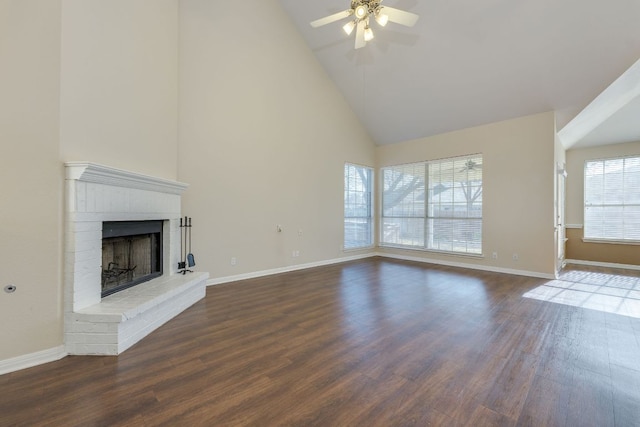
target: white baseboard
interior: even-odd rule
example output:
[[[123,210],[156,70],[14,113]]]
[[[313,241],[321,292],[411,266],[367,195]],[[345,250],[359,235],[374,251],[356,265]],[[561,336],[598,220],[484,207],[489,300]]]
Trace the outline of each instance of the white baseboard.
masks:
[[[67,355],[63,345],[56,347],[36,352],[0,361],[0,375],[28,368],[61,359]]]
[[[600,262],[592,261],[578,260],[566,259],[564,263],[568,264],[583,265],[590,266],[610,268],[626,269],[633,270],[640,270],[640,265],[635,265],[614,263]]]
[[[531,277],[552,280],[556,279],[555,274],[551,274],[521,270],[498,267],[473,264],[435,259],[394,254],[384,253],[377,253],[378,256],[396,259],[419,262],[463,268],[500,273]]]
[[[238,281],[262,277],[271,275],[317,267],[341,263],[356,260],[363,259],[379,255],[376,253],[368,253],[357,255],[344,257],[333,259],[310,263],[294,265],[259,271],[224,277],[209,279],[207,282],[207,286],[209,286]]]
[[[207,283],[207,286],[215,285],[237,281],[262,277],[277,274],[345,262],[378,256],[382,257],[441,265],[478,270],[532,277],[552,280],[556,279],[556,275],[537,272],[471,264],[460,262],[456,262],[394,254],[376,252],[339,258],[317,262],[283,267],[231,276],[210,279]]]

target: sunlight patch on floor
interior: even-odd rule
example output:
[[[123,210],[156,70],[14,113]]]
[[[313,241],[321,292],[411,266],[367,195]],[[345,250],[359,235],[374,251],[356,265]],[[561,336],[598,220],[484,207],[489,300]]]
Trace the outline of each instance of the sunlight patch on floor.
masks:
[[[611,274],[580,271],[571,271],[561,275],[561,279],[550,281],[524,294],[523,297],[606,312],[637,318],[640,318],[640,278]]]

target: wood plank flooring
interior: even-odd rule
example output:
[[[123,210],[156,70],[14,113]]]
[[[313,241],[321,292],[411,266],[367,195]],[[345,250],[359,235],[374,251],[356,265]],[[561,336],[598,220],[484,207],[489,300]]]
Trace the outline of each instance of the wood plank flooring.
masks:
[[[0,376],[0,426],[537,426],[640,426],[640,319],[523,297],[525,293],[544,284],[546,280],[377,258],[209,287],[205,298],[118,357],[70,357],[38,367]],[[640,285],[639,272],[623,272],[633,286]]]

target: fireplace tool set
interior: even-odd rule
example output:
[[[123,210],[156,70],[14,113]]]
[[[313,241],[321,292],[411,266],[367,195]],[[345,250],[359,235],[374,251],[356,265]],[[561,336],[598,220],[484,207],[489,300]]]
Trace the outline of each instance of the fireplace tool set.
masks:
[[[184,219],[180,217],[180,225],[179,225],[181,236],[181,259],[178,264],[178,272],[182,274],[186,274],[186,272],[194,272],[188,268],[195,266],[195,261],[193,253],[191,251],[191,238],[192,218],[185,216]],[[186,252],[188,247],[188,253]]]

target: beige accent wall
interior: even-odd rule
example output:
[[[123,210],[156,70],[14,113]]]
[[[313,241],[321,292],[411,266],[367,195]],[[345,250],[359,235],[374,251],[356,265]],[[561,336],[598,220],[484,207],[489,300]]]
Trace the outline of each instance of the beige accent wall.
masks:
[[[90,161],[118,168],[170,179],[177,178],[178,38],[178,0],[62,0],[61,106],[60,123],[61,157],[63,161]]]
[[[628,265],[640,265],[640,246],[636,245],[583,242],[583,228],[569,228],[567,231],[567,259],[571,260],[588,261],[602,263],[608,263]]]
[[[614,144],[578,149],[572,149],[567,151],[567,224],[582,227],[584,218],[584,162],[590,160],[635,155],[640,155],[640,141],[620,144]],[[587,243],[582,241],[583,233],[582,228],[567,229],[568,242],[566,258],[571,260],[640,265],[640,245],[623,245],[603,243]]]
[[[554,191],[555,159],[555,130],[554,115],[550,112],[490,124],[412,141],[377,148],[378,167],[477,153],[483,153],[483,257],[466,257],[429,252],[392,249],[387,248],[381,250],[386,253],[406,255],[448,262],[468,264],[508,270],[516,270],[551,275],[555,273]],[[499,259],[492,259],[492,252],[497,252]],[[519,259],[513,261],[513,254],[517,254]]]
[[[343,251],[343,174],[345,161],[374,166],[374,144],[276,0],[220,3],[207,0],[183,0],[180,4],[180,131],[179,180],[191,184],[183,199],[183,212],[193,218],[193,248],[198,268],[210,272],[212,279],[334,259],[355,254]],[[283,233],[275,232],[278,224],[282,226]],[[300,257],[292,257],[293,251],[299,251]],[[231,257],[236,258],[236,266],[231,265]]]
[[[48,0],[0,0],[0,181],[2,185],[0,208],[0,329],[0,360],[59,346],[62,342],[61,260],[62,222],[62,166],[59,160],[58,143],[60,44],[60,1]],[[10,295],[1,290],[10,284],[17,286],[17,290]]]

